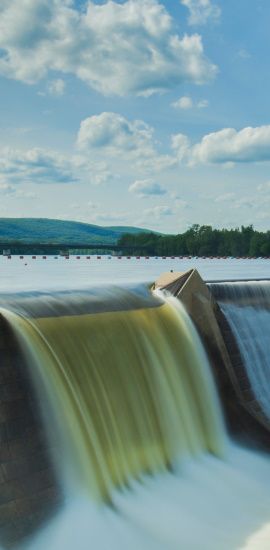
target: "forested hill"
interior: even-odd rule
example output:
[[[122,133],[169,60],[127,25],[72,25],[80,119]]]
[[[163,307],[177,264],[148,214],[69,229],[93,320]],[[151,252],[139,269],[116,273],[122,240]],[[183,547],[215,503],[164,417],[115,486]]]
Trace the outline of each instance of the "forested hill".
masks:
[[[118,243],[126,247],[130,246],[130,252],[141,254],[164,256],[173,255],[182,255],[203,256],[207,257],[214,256],[229,256],[238,257],[249,256],[253,257],[270,256],[270,231],[264,232],[255,231],[252,225],[235,229],[224,229],[218,230],[206,225],[200,226],[194,225],[184,233],[176,235],[163,235],[150,233],[128,234],[121,236]]]
[[[147,230],[133,227],[105,227],[72,221],[66,221],[50,219],[34,218],[0,218],[0,241],[5,242],[13,241],[29,243],[48,242],[58,243],[60,244],[66,242],[70,243],[81,242],[85,243],[116,244],[120,236],[124,233],[130,234],[135,232],[137,234],[142,231],[147,233]]]

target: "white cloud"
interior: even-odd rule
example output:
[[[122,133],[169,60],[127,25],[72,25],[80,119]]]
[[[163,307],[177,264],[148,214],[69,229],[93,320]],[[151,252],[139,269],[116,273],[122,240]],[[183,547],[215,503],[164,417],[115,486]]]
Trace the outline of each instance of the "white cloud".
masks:
[[[230,202],[234,199],[235,195],[235,193],[229,192],[231,193],[226,193],[221,195],[217,197],[216,196],[215,202],[217,203]]]
[[[172,146],[180,161],[185,160],[190,164],[223,164],[231,167],[236,163],[249,163],[270,161],[270,125],[257,127],[247,127],[239,131],[232,128],[227,128],[205,135],[200,142],[192,146],[186,135],[180,134],[172,135]]]
[[[48,84],[48,90],[49,94],[56,97],[60,97],[64,94],[65,88],[65,81],[62,79],[57,79],[50,81]]]
[[[175,202],[174,206],[177,208],[184,209],[186,209],[190,207],[188,203],[187,202],[187,201],[179,199],[176,199]]]
[[[258,185],[257,188],[258,191],[262,192],[266,192],[270,191],[270,181],[263,183]]]
[[[248,127],[238,131],[232,128],[227,128],[204,136],[201,142],[193,147],[192,153],[192,160],[196,163],[226,163],[230,162],[237,163],[244,163],[266,161],[270,161],[270,126],[263,126],[255,128]]]
[[[18,198],[27,199],[33,199],[37,198],[37,194],[32,191],[30,191],[26,189],[19,189],[15,184],[14,186],[1,180],[2,176],[0,174],[0,195],[10,196]]]
[[[190,141],[188,137],[185,135],[180,133],[172,136],[171,141],[171,145],[179,161],[180,161],[184,160],[187,156],[189,152],[190,148]]]
[[[251,54],[245,49],[243,48],[238,51],[238,56],[243,59],[249,59],[251,58]]]
[[[5,181],[0,181],[0,195],[7,195],[14,194],[16,190],[13,186],[9,184],[4,182]]]
[[[248,208],[252,208],[256,207],[256,205],[254,199],[255,198],[242,197],[233,202],[232,207],[232,208],[237,209]]]
[[[43,149],[34,148],[25,151],[8,148],[4,148],[1,152],[0,159],[0,178],[5,180],[7,184],[18,184],[26,182],[41,183],[68,183],[76,181],[73,171],[72,162],[64,156],[56,152]]]
[[[183,5],[188,8],[189,12],[189,17],[188,21],[190,25],[202,25],[207,23],[209,19],[218,20],[221,14],[221,9],[215,4],[210,0],[179,0]]]
[[[152,216],[157,219],[164,216],[169,216],[173,215],[174,212],[173,211],[170,207],[166,206],[155,206],[155,207],[147,209],[145,209],[143,213],[145,217],[146,216]]]
[[[157,0],[127,0],[121,3],[110,1],[100,4],[88,1],[85,10],[77,10],[71,0],[1,0],[0,11],[0,74],[31,84],[45,78],[52,71],[62,74],[69,73],[75,75],[91,87],[105,95],[114,94],[122,96],[130,93],[147,96],[153,93],[169,90],[180,84],[187,82],[198,84],[211,80],[218,70],[205,56],[201,38],[198,34],[180,36],[176,33],[173,21],[163,5]]]
[[[197,103],[197,107],[200,109],[207,108],[209,105],[209,101],[207,99],[203,99],[201,100]]]
[[[175,157],[168,155],[162,155],[158,153],[154,136],[154,129],[141,120],[130,121],[118,113],[104,112],[99,115],[95,115],[82,121],[79,130],[77,140],[78,149],[85,156],[101,154],[103,159],[105,158],[107,162],[121,161],[122,167],[132,160],[137,169],[144,171],[153,170],[158,172],[175,164]]]
[[[142,121],[129,121],[121,115],[117,113],[108,112],[104,112],[99,115],[95,115],[85,119],[81,123],[77,142],[80,149],[95,148],[97,149],[102,148],[114,154],[118,151],[134,152],[146,148],[147,150],[152,147],[153,129],[151,128]]]
[[[117,223],[121,222],[123,223],[125,222],[130,218],[125,214],[110,212],[101,212],[91,216],[92,221],[98,222],[101,223]]]
[[[191,109],[193,106],[193,100],[188,96],[182,96],[176,101],[172,103],[172,105],[174,108],[187,110],[187,109]]]
[[[177,100],[170,105],[176,109],[188,110],[194,107],[200,109],[205,108],[209,106],[209,101],[205,99],[202,99],[197,102],[194,102],[191,97],[187,96],[182,96]]]
[[[166,190],[157,183],[156,183],[152,180],[147,179],[145,180],[137,180],[129,186],[129,191],[136,194],[142,198],[155,195],[160,196],[166,194]]]
[[[149,174],[153,174],[177,165],[176,155],[163,154],[159,153],[160,144],[154,139],[154,129],[142,121],[130,121],[116,113],[102,113],[101,115],[93,116],[82,121],[73,151],[69,154],[62,154],[55,151],[39,148],[25,149],[3,148],[0,152],[0,183],[2,187],[2,194],[11,192],[10,185],[24,183],[47,184],[81,182],[97,185],[108,184],[116,184],[124,180],[130,183],[131,177],[135,180],[132,190],[143,195],[161,195],[166,192],[162,187],[149,178]]]

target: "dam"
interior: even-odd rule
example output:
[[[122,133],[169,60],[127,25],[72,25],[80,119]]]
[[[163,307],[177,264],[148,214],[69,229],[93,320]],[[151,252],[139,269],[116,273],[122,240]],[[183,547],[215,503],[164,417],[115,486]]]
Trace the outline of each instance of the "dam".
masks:
[[[3,548],[38,550],[134,549],[151,550],[184,548],[208,550],[265,549],[270,546],[270,476],[270,420],[269,403],[270,381],[269,345],[270,286],[268,281],[206,284],[197,271],[192,269],[182,273],[167,273],[153,285],[131,284],[118,286],[106,285],[85,289],[20,291],[0,294],[0,412],[1,416],[0,477],[0,542]]]

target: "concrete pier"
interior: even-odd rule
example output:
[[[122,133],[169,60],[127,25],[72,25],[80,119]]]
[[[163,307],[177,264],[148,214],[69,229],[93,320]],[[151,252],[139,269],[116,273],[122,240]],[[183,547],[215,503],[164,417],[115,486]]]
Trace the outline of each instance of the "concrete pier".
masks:
[[[218,304],[206,284],[201,278],[196,268],[184,273],[164,273],[156,282],[153,288],[160,288],[169,292],[178,298],[184,305],[192,319],[203,341],[208,354],[219,390],[230,431],[235,433],[252,444],[270,448],[270,421],[265,415],[260,405],[256,399],[248,378],[245,367],[236,340],[228,323]]]

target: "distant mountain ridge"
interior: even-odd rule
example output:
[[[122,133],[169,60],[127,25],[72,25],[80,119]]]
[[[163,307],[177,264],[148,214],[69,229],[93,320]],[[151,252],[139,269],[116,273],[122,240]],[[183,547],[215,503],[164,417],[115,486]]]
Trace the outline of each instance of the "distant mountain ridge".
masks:
[[[34,244],[39,242],[46,243],[76,243],[80,242],[85,243],[115,244],[122,235],[126,233],[134,234],[135,233],[150,232],[149,230],[135,227],[125,226],[112,226],[107,227],[80,222],[41,218],[0,218],[0,241],[10,242],[12,241],[30,243]]]

